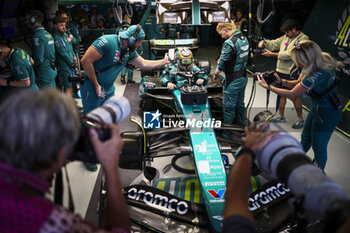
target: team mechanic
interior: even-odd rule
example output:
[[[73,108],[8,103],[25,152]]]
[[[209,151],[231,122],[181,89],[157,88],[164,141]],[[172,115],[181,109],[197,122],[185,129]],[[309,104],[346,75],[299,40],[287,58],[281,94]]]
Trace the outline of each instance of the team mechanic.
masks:
[[[108,99],[114,95],[115,90],[114,83],[120,71],[129,63],[142,69],[151,69],[159,67],[169,63],[168,54],[166,54],[164,59],[151,61],[143,59],[137,52],[136,50],[141,44],[145,36],[145,33],[140,25],[132,25],[125,31],[119,33],[119,35],[104,35],[95,40],[85,53],[81,60],[82,65],[88,78],[81,86],[82,101],[84,113],[87,113],[104,103]],[[98,169],[94,165],[93,169],[87,169],[92,170]]]
[[[33,30],[32,43],[32,54],[34,62],[34,68],[39,88],[42,89],[48,87],[54,88],[56,85],[57,70],[55,64],[55,53],[54,40],[50,33],[45,30],[43,24],[43,15],[39,10],[29,11],[26,15],[26,23],[28,27]]]
[[[223,45],[221,55],[219,59],[217,68],[214,75],[214,80],[217,80],[220,72],[224,72],[226,77],[223,81],[223,108],[224,124],[233,124],[236,116],[240,125],[245,126],[245,113],[244,96],[246,84],[247,84],[246,67],[248,61],[249,45],[248,41],[244,35],[236,27],[234,23],[219,23],[217,26],[217,31],[223,39],[226,39]],[[229,131],[223,131],[222,137],[229,138]]]

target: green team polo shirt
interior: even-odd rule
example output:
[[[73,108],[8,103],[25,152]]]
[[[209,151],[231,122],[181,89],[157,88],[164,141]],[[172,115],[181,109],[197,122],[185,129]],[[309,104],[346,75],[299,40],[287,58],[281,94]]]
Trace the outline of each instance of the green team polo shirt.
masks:
[[[11,80],[14,81],[23,81],[27,79],[30,79],[30,86],[28,87],[14,87],[10,86],[10,87],[6,86],[1,88],[1,92],[2,99],[5,99],[7,96],[16,91],[20,91],[29,88],[31,88],[38,91],[38,87],[35,81],[35,75],[34,70],[30,61],[30,57],[28,53],[27,53],[23,50],[19,48],[12,48],[7,56],[9,63],[12,76]]]
[[[127,49],[122,50],[122,39],[118,40],[118,35],[104,35],[95,40],[92,45],[102,56],[102,58],[94,63],[95,72],[97,72],[97,79],[99,83],[107,92],[110,90],[114,90],[113,84],[118,75],[122,68],[126,66],[127,63],[137,58],[139,55],[136,51],[129,53]],[[101,73],[98,72],[101,71]]]

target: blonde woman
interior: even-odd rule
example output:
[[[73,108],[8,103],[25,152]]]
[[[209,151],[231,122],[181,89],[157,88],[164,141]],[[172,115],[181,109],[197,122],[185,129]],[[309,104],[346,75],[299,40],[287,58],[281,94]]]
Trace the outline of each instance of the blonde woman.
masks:
[[[327,161],[327,145],[334,129],[341,119],[341,108],[338,97],[336,95],[337,89],[335,73],[336,67],[342,66],[342,63],[336,61],[330,54],[323,52],[315,42],[307,40],[294,45],[296,46],[291,51],[291,56],[293,61],[298,68],[302,68],[302,72],[298,80],[291,81],[291,80],[280,79],[276,73],[275,75],[283,87],[292,88],[289,90],[271,86],[266,83],[262,76],[259,77],[259,84],[263,87],[272,91],[279,95],[291,98],[306,93],[311,97],[311,109],[307,117],[301,137],[301,143],[306,153],[312,146],[314,153],[315,161],[320,168],[324,169]]]

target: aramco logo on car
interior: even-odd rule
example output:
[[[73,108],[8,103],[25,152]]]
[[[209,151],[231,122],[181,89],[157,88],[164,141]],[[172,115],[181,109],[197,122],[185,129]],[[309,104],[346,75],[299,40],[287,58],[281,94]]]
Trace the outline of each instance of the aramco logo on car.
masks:
[[[203,120],[194,118],[185,120],[181,120],[181,117],[177,120],[170,119],[165,117],[161,120],[162,113],[160,113],[158,109],[157,111],[147,111],[143,112],[143,127],[146,129],[154,129],[161,128],[161,124],[163,128],[181,127],[179,128],[220,128],[221,126],[221,121],[217,120],[214,119],[216,118],[211,118]]]

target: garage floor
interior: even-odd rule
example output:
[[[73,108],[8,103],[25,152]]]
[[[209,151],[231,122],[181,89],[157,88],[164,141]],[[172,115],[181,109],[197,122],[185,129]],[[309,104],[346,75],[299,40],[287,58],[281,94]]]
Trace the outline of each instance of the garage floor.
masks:
[[[73,162],[68,165],[68,170],[75,204],[76,208],[76,212],[90,221],[97,223],[97,217],[96,213],[97,205],[97,192],[99,184],[96,181],[100,172],[93,172],[87,171],[81,162]],[[328,161],[325,171],[327,175],[342,186],[348,197],[350,197],[350,186],[348,179],[350,174],[348,166],[350,163],[350,158],[349,154],[350,148],[350,139],[346,137],[337,131],[335,131],[332,136],[328,146]],[[287,122],[279,124],[284,129],[299,140],[302,129],[298,130],[292,129],[291,126],[297,117],[294,109],[292,103],[288,100],[285,112]],[[266,90],[257,85],[253,106],[251,110],[250,119],[257,113],[266,109]],[[212,69],[211,73],[215,72],[216,60],[220,52],[214,48],[199,49],[195,56],[197,58],[211,60]],[[121,169],[121,177],[123,186],[127,186],[136,179],[142,179],[140,171],[127,170]],[[121,85],[119,76],[115,83],[116,89],[116,95],[120,96],[123,95],[126,85]],[[245,103],[247,103],[251,93],[253,81],[250,77],[246,89]],[[271,93],[269,108],[271,112],[275,113],[275,103],[276,95]],[[140,72],[135,70],[134,75],[134,81],[140,81]],[[306,154],[313,159],[313,151],[311,150]],[[308,111],[303,110],[304,119]]]

